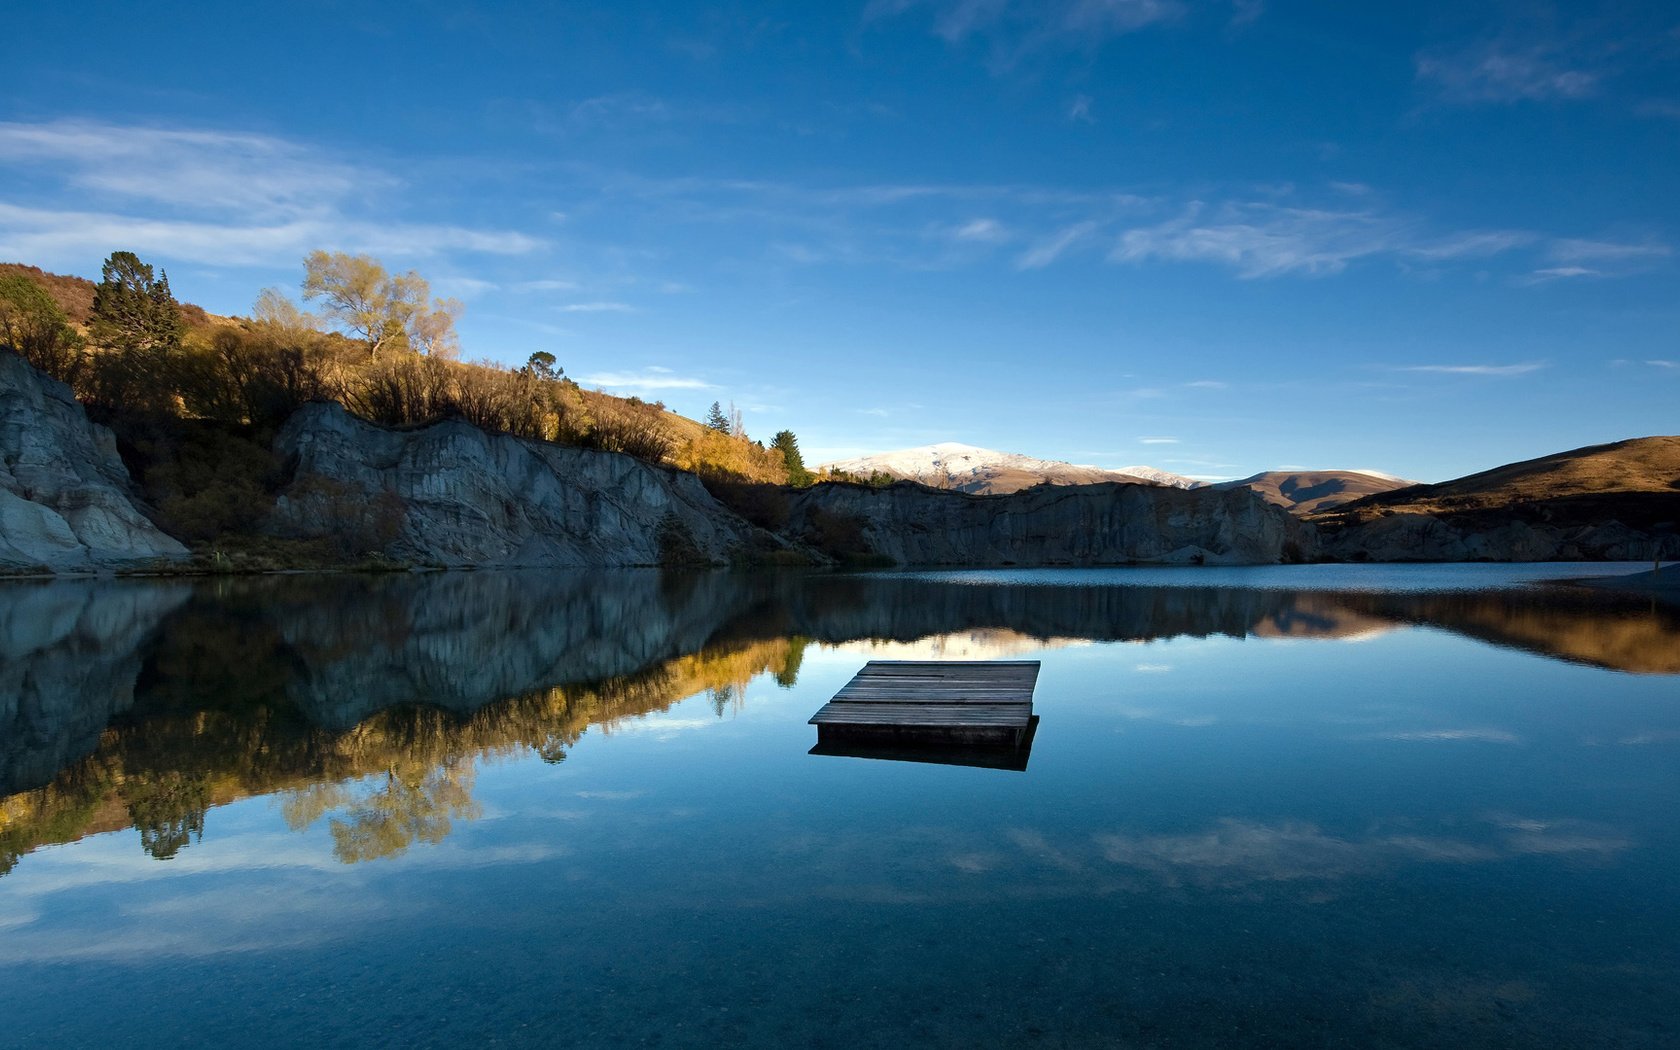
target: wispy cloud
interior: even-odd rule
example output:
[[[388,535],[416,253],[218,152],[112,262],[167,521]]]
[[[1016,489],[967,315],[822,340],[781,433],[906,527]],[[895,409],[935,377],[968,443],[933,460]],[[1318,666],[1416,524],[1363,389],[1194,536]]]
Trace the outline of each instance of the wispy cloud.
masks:
[[[1643,362],[1647,365],[1658,368],[1672,370],[1680,370],[1680,361],[1661,359],[1650,359]]]
[[[1089,237],[1099,229],[1101,224],[1096,221],[1084,221],[1061,228],[1046,238],[1039,241],[1017,259],[1016,266],[1022,270],[1040,269],[1051,264],[1070,248]]]
[[[40,264],[82,266],[120,246],[143,254],[210,265],[294,265],[309,251],[322,246],[400,258],[431,257],[457,250],[491,254],[521,254],[535,250],[541,242],[524,234],[441,226],[328,218],[299,219],[266,225],[152,218],[109,212],[61,211],[0,204],[0,257],[29,259]]]
[[[1495,103],[1585,98],[1599,91],[1600,74],[1566,61],[1555,46],[1537,45],[1519,46],[1504,42],[1483,43],[1455,49],[1424,52],[1414,57],[1417,79],[1432,84],[1445,101],[1460,104]]]
[[[611,390],[644,391],[710,389],[714,385],[698,378],[679,375],[669,368],[660,366],[648,366],[637,372],[603,372],[581,377],[577,381],[586,386]]]
[[[560,312],[569,313],[627,313],[634,312],[634,307],[626,303],[615,301],[593,301],[566,304],[558,308]]]
[[[217,265],[295,264],[309,249],[325,247],[400,257],[429,257],[456,251],[511,255],[534,251],[542,242],[522,232],[403,222],[381,213],[379,202],[394,195],[402,180],[377,168],[343,161],[301,144],[278,137],[234,131],[135,126],[66,120],[35,124],[0,123],[0,172],[24,175],[52,187],[28,203],[15,188],[0,206],[0,255],[44,264],[81,266],[118,246],[170,260]]]
[[[1183,385],[1188,388],[1197,389],[1227,389],[1230,385],[1224,381],[1214,380],[1204,380],[1189,381]]]
[[[1549,257],[1560,262],[1591,262],[1598,263],[1611,262],[1618,263],[1659,259],[1672,255],[1672,250],[1668,245],[1654,241],[1644,241],[1635,243],[1566,238],[1552,241],[1547,253]]]
[[[1392,370],[1404,372],[1488,376],[1519,376],[1534,372],[1547,367],[1545,362],[1526,362],[1522,363],[1501,365],[1489,364],[1441,364],[1406,366],[1398,366]]]
[[[919,13],[930,16],[932,31],[953,46],[980,40],[988,49],[988,62],[995,72],[1010,69],[1032,54],[1045,51],[1090,51],[1112,38],[1183,18],[1188,8],[1179,0],[872,0],[863,13],[866,23]]]
[[[1587,267],[1575,266],[1566,266],[1562,267],[1548,267],[1537,269],[1514,279],[1515,283],[1522,285],[1533,285],[1574,278],[1605,276],[1601,271]]]
[[[1180,443],[1180,439],[1173,437],[1142,437],[1138,439],[1140,444],[1149,445],[1174,445]]]
[[[1009,233],[1001,223],[991,218],[977,218],[962,224],[952,231],[952,235],[955,240],[985,243],[999,243],[1010,239]]]
[[[538,279],[518,283],[513,286],[513,291],[524,292],[565,291],[575,291],[578,286],[576,282],[562,279]]]
[[[1232,13],[1228,24],[1231,29],[1239,29],[1252,24],[1259,20],[1265,10],[1265,0],[1232,0]]]
[[[1539,237],[1532,232],[1517,230],[1482,230],[1460,232],[1434,241],[1413,245],[1406,250],[1408,254],[1425,260],[1438,261],[1492,256],[1534,243]]]
[[[1406,227],[1396,220],[1370,211],[1341,211],[1282,206],[1263,202],[1234,202],[1211,207],[1195,201],[1180,216],[1154,226],[1131,229],[1121,235],[1110,256],[1115,261],[1139,263],[1154,259],[1183,262],[1210,262],[1230,265],[1243,278],[1269,277],[1292,273],[1318,275],[1342,272],[1354,260],[1397,251],[1410,245]]]
[[[1091,111],[1094,100],[1090,95],[1078,94],[1069,103],[1067,117],[1070,121],[1089,124],[1095,124],[1095,119]]]

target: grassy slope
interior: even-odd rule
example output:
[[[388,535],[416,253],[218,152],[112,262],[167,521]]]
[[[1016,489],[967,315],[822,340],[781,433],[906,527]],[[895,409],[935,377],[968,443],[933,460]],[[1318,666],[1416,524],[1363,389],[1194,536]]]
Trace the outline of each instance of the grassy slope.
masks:
[[[1634,527],[1680,518],[1680,436],[1653,436],[1581,448],[1491,469],[1447,482],[1414,486],[1363,498],[1317,518],[1351,523],[1369,520],[1386,513],[1416,513],[1438,515],[1479,515],[1519,511],[1548,520],[1589,522],[1615,519]]]

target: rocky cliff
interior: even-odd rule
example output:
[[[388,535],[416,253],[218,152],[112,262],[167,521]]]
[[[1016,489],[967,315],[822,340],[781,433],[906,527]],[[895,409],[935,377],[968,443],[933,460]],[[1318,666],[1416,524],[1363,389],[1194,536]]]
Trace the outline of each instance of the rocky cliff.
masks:
[[[1247,490],[1216,491],[1119,484],[1035,488],[1005,495],[980,496],[934,491],[909,483],[882,488],[830,484],[802,491],[793,501],[784,534],[837,554],[909,565],[1092,565],[1133,563],[1206,564],[1274,563],[1311,557],[1317,547],[1314,530]]]
[[[402,561],[457,567],[617,567],[682,562],[722,563],[743,555],[757,538],[754,529],[714,500],[694,475],[653,467],[629,456],[545,444],[486,432],[455,419],[412,430],[389,430],[361,421],[334,404],[314,403],[294,414],[277,438],[276,451],[293,470],[267,526],[273,534],[290,538],[335,540],[347,554],[379,553]]]
[[[1320,532],[1322,553],[1335,560],[1384,562],[1545,561],[1645,561],[1655,557],[1680,558],[1680,536],[1673,521],[1635,528],[1614,517],[1618,510],[1609,502],[1597,520],[1544,519],[1516,507],[1472,514],[1393,513],[1351,525],[1326,524]],[[1680,498],[1671,498],[1670,517],[1680,519]]]
[[[188,553],[181,544],[159,531],[132,503],[130,480],[109,430],[91,423],[67,386],[40,373],[8,351],[0,350],[0,571],[45,568],[61,572],[133,567],[162,560],[184,559]]]

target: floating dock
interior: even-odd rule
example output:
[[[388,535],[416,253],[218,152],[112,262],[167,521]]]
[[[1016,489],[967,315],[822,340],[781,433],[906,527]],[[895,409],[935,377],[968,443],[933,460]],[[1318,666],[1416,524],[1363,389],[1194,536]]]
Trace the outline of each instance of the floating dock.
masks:
[[[1039,661],[871,661],[808,721],[817,727],[818,741],[812,754],[834,754],[1023,769],[1037,721],[1031,706],[1040,666]]]

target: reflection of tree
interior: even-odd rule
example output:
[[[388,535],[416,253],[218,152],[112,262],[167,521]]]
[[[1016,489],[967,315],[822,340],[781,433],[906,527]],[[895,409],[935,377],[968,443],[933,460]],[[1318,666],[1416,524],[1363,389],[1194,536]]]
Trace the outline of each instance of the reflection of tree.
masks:
[[[123,785],[129,819],[140,833],[143,851],[160,861],[169,859],[191,841],[201,839],[210,798],[208,779],[201,775],[191,775],[170,771],[127,782]]]
[[[802,636],[794,636],[787,639],[788,649],[783,665],[774,672],[774,678],[779,686],[786,689],[794,687],[797,683],[798,674],[801,667],[805,649],[811,640]]]
[[[350,863],[398,855],[415,841],[436,845],[451,831],[453,819],[471,820],[480,815],[480,808],[470,794],[476,770],[468,760],[432,768],[412,763],[387,770],[384,780],[373,793],[356,801],[343,818],[332,818],[330,827],[334,842],[334,855],[343,862]]]

